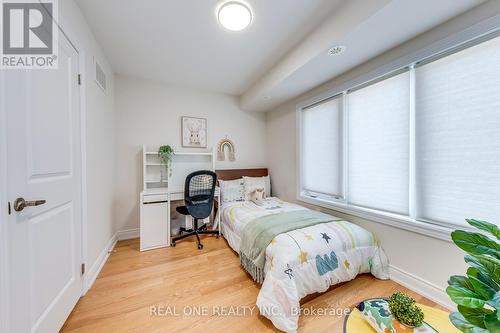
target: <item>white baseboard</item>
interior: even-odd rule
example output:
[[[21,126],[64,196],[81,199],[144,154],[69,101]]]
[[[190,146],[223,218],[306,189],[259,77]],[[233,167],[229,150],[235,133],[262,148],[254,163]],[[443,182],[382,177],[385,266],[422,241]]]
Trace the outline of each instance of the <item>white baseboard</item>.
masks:
[[[390,265],[390,278],[394,281],[413,291],[446,308],[449,310],[455,310],[456,306],[451,300],[444,290],[440,287],[432,283],[392,265]]]
[[[131,229],[119,231],[117,233],[117,240],[125,240],[129,239],[138,238],[140,237],[140,229],[138,228],[134,228],[136,229]]]
[[[95,281],[102,268],[106,262],[111,252],[115,246],[117,241],[117,234],[114,234],[111,238],[107,243],[105,247],[101,252],[96,260],[92,266],[85,274],[84,279],[84,288],[82,296],[86,294],[91,287]]]
[[[86,294],[91,287],[95,281],[102,268],[106,262],[111,252],[119,240],[123,240],[135,238],[138,238],[140,234],[140,228],[130,229],[116,232],[107,243],[105,247],[101,252],[96,260],[90,269],[85,273],[84,280],[84,286],[82,296]]]

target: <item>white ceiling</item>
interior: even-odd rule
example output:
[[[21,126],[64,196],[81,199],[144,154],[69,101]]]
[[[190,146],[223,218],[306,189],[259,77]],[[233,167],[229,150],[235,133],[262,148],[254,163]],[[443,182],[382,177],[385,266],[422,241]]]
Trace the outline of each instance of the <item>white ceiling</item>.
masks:
[[[241,104],[244,109],[265,111],[314,87],[440,24],[480,4],[485,0],[251,0],[246,0],[254,12],[254,20],[248,29],[238,32],[227,31],[217,23],[215,10],[222,0],[76,0],[116,73],[160,81],[193,88],[241,96]],[[347,51],[339,57],[328,57],[325,50],[334,45],[347,45]]]
[[[304,57],[300,51],[301,45],[297,47],[296,54],[291,53],[243,94],[240,103],[244,109],[259,111],[266,111],[311,89],[347,71],[448,20],[484,2],[484,0],[376,0],[370,0],[371,9],[365,0],[350,0],[349,6],[340,6],[338,11],[333,12],[322,25],[317,28],[310,37],[323,34],[325,38],[316,38],[315,49],[311,51],[308,57]],[[332,57],[327,54],[327,49],[334,45],[346,45],[346,51],[340,56]],[[290,62],[294,62],[294,66],[290,66]]]
[[[245,31],[231,32],[221,27],[216,18],[216,8],[222,1],[214,0],[76,0],[104,51],[115,72],[200,89],[237,95],[241,94],[268,70],[310,31],[323,21],[332,9],[344,0],[248,0],[254,14],[253,23]]]

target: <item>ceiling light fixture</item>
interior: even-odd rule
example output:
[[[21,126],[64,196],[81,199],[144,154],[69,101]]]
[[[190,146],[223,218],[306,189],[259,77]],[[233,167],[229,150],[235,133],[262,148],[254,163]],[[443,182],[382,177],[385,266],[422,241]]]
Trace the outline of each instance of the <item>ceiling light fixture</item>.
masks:
[[[337,46],[331,47],[328,51],[328,55],[331,56],[337,56],[341,54],[345,51],[346,47],[347,46],[339,45]]]
[[[248,27],[253,20],[252,13],[249,7],[245,4],[241,2],[237,1],[230,1],[222,4],[219,8],[217,13],[217,17],[220,24],[225,28],[232,31],[240,31]]]

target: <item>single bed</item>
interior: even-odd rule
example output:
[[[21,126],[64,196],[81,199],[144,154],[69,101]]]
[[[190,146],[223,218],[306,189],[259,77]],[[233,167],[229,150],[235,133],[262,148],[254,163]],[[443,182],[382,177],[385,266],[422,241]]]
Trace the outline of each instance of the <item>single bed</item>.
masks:
[[[370,273],[381,279],[388,279],[388,259],[372,234],[359,226],[329,215],[332,222],[325,222],[276,234],[265,248],[265,262],[263,270],[263,283],[256,302],[261,314],[271,320],[278,329],[288,332],[293,332],[297,330],[300,311],[300,299],[309,294],[326,291],[330,286],[353,279],[360,273]],[[251,201],[243,201],[223,202],[220,208],[221,231],[231,248],[240,255],[240,259],[244,256],[241,247],[248,244],[249,230],[255,221],[263,220],[270,226],[281,219],[281,223],[286,222],[287,217],[316,212],[301,206],[283,201],[275,197],[265,198],[265,205],[257,205]],[[226,180],[237,179],[243,176],[259,177],[267,175],[267,169],[218,170],[218,178]],[[261,282],[251,271],[246,268],[257,282]]]

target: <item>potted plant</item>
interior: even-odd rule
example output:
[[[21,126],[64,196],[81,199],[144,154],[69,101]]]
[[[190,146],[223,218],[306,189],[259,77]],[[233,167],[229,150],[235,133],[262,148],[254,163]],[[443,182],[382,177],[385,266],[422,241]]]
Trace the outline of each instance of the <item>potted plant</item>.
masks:
[[[163,145],[159,147],[158,152],[158,156],[162,165],[160,169],[161,176],[161,181],[163,181],[163,166],[166,166],[169,171],[169,175],[171,175],[171,159],[174,152],[173,148],[169,145]]]
[[[474,232],[459,230],[452,232],[451,236],[453,241],[458,247],[466,252],[465,261],[470,266],[467,270],[466,276],[454,276],[450,277],[446,291],[454,303],[458,305],[458,312],[453,312],[450,316],[451,322],[460,330],[465,333],[500,333],[500,230],[496,225],[483,221],[467,219],[468,224],[480,230],[482,232]]]
[[[422,325],[424,319],[424,315],[422,310],[417,306],[415,300],[409,296],[403,293],[397,292],[391,296],[388,302],[389,308],[392,315],[404,325],[412,328],[419,327]]]

